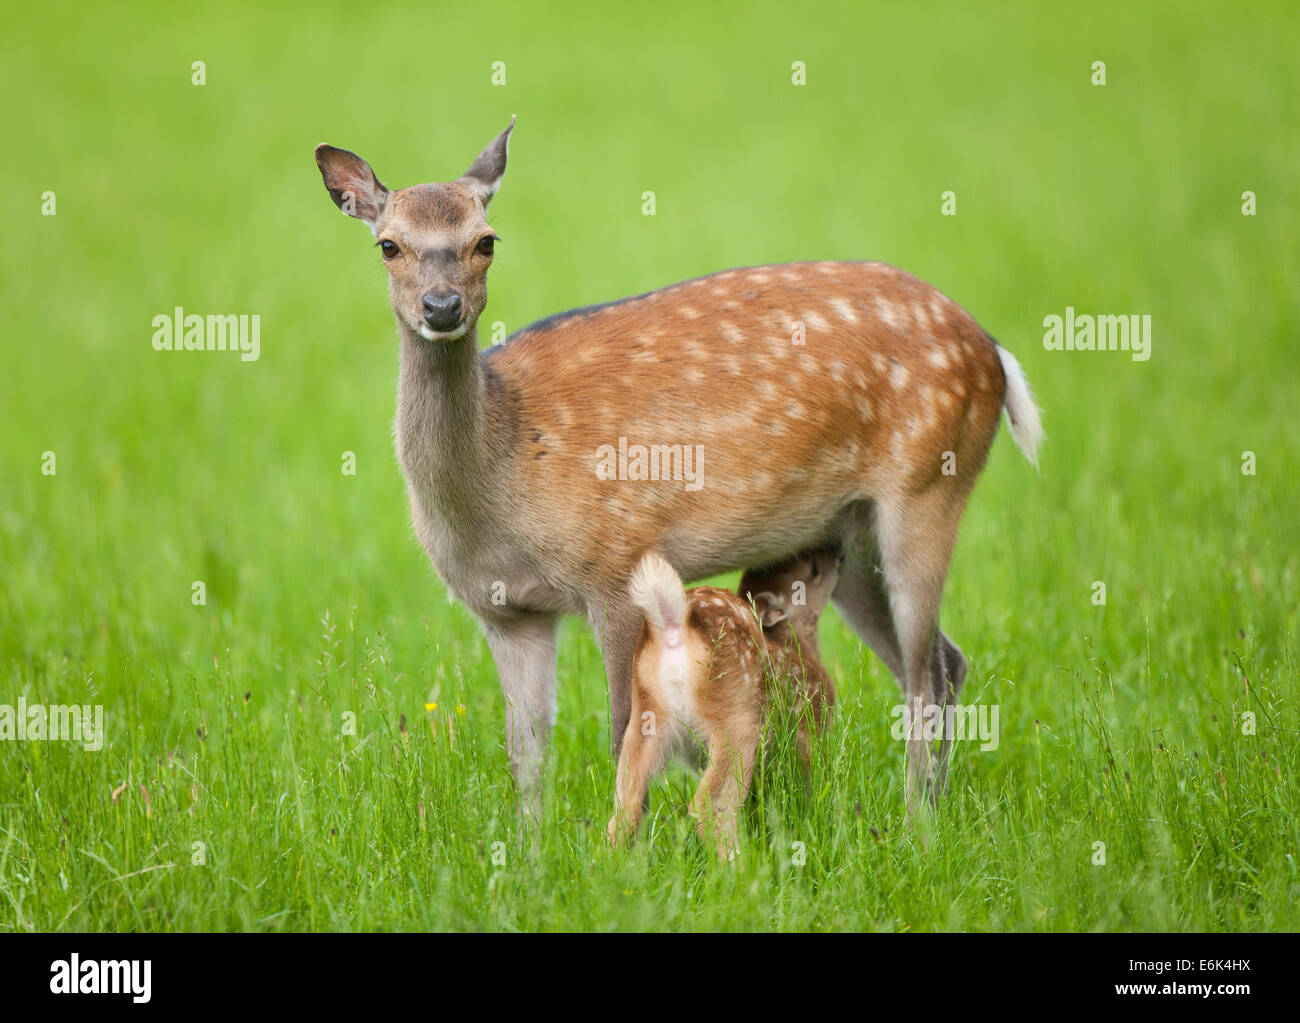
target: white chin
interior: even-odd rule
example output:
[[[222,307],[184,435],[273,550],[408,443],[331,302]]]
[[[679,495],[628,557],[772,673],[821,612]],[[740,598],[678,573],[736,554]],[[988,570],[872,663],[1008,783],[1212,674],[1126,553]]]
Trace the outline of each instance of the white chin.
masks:
[[[444,332],[435,331],[426,324],[420,324],[418,329],[421,336],[427,340],[453,340],[461,338],[467,333],[468,327],[467,323],[462,322],[454,331]]]

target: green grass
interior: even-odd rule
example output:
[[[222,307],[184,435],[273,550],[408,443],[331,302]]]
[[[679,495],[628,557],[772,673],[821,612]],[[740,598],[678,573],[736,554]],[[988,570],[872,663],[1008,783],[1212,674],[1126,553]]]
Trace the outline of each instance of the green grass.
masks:
[[[1037,4],[801,7],[743,4],[702,16],[675,5],[503,10],[427,4],[293,15],[269,3],[9,9],[0,58],[4,241],[0,253],[0,703],[103,703],[109,735],[103,752],[70,743],[0,742],[0,930],[421,929],[1295,929],[1300,923],[1297,636],[1300,550],[1296,373],[1300,142],[1293,5],[1084,5],[1074,14]],[[1046,414],[1041,477],[1000,436],[966,517],[945,600],[944,626],[972,659],[966,699],[999,706],[1001,744],[989,753],[962,743],[928,849],[903,823],[902,750],[889,734],[896,684],[831,612],[822,639],[843,700],[808,792],[787,755],[775,756],[746,815],[739,863],[719,866],[693,838],[686,815],[691,776],[673,771],[633,851],[613,854],[603,840],[613,789],[603,671],[590,634],[574,622],[562,629],[559,712],[542,827],[517,832],[495,671],[471,616],[448,600],[415,542],[390,438],[397,351],[381,266],[363,228],[337,215],[310,158],[320,140],[360,151],[392,186],[458,175],[514,112],[520,117],[493,222],[501,236],[486,317],[515,327],[559,309],[629,294],[728,266],[807,258],[884,259],[926,278],[965,306],[1022,361]],[[261,359],[152,351],[150,320],[174,308],[261,315]],[[1153,315],[1153,357],[1044,351],[1042,319],[1065,309]],[[939,216],[943,190],[957,192],[958,216]],[[807,61],[808,85],[790,85],[791,61]],[[1107,85],[1088,84],[1093,60],[1107,61]],[[190,85],[192,61],[206,60],[207,85]],[[57,216],[39,215],[43,191],[57,193]],[[494,60],[507,62],[507,86],[489,84]],[[640,215],[645,189],[656,191],[658,216]],[[1257,193],[1258,216],[1240,214],[1246,189]],[[340,473],[342,452],[356,452],[357,475]]]

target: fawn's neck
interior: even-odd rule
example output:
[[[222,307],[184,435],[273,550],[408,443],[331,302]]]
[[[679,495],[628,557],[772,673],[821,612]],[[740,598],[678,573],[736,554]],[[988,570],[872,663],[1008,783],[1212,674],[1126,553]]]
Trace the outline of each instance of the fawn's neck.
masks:
[[[796,669],[803,663],[816,663],[820,661],[817,622],[801,623],[796,626],[785,620],[766,630],[766,639],[780,651],[779,669],[787,672]]]

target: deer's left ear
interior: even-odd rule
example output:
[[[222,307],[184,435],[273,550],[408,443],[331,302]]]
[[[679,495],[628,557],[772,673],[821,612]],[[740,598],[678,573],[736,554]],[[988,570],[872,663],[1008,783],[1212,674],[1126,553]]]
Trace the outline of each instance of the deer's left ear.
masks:
[[[788,603],[784,597],[768,591],[764,591],[753,595],[754,606],[762,628],[770,628],[789,617],[789,608]]]
[[[482,152],[471,166],[458,181],[472,188],[478,195],[485,209],[498,190],[506,169],[509,139],[515,123],[513,114],[510,123]]]

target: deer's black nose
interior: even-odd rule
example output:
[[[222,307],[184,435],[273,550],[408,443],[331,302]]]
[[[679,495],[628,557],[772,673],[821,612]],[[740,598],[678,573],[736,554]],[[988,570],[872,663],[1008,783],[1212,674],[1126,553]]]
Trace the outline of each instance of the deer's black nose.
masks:
[[[434,331],[450,331],[458,326],[462,317],[462,304],[460,296],[454,292],[443,294],[431,292],[423,295],[424,321]]]

